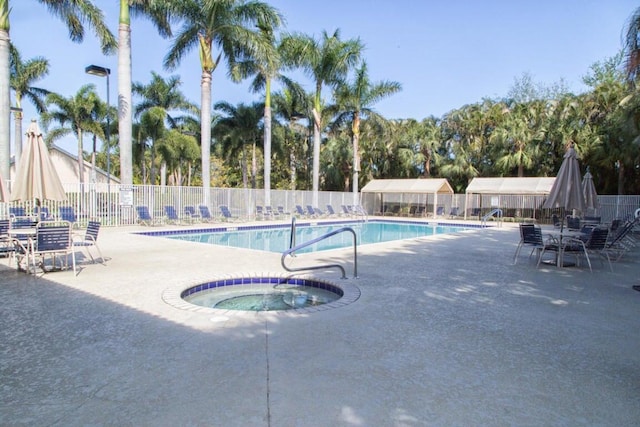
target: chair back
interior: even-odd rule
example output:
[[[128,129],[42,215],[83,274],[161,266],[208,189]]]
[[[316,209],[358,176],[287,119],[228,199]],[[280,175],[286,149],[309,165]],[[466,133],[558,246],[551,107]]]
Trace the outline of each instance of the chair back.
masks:
[[[306,215],[305,211],[304,210],[300,205],[296,205],[296,210],[299,215],[304,215],[302,216]]]
[[[569,216],[566,217],[567,223],[567,228],[571,230],[579,230],[580,228],[580,218]]]
[[[212,217],[208,207],[204,205],[200,205],[199,207],[200,215],[203,219],[212,219]]]
[[[192,217],[196,216],[195,208],[192,206],[185,206],[184,208],[185,214]]]
[[[336,213],[333,208],[332,205],[327,204],[326,207],[327,211],[329,215],[335,215]]]
[[[521,241],[525,244],[536,244],[537,242],[536,238],[535,229],[536,228],[534,224],[520,224],[519,227],[521,237]]]
[[[313,206],[309,205],[306,206],[308,216],[309,215],[312,216],[316,215],[316,213]]]
[[[553,226],[559,228],[563,225],[562,224],[558,216],[559,215],[554,214],[553,213],[551,217]]]
[[[436,215],[440,216],[444,215],[444,207],[440,206],[438,206],[436,211]]]
[[[21,206],[13,206],[9,208],[9,212],[11,217],[22,217],[26,216],[25,208]]]
[[[10,228],[16,229],[35,228],[38,223],[37,218],[33,217],[26,217],[15,217],[10,220]]]
[[[0,222],[0,239],[5,238],[3,237],[8,237],[10,226],[10,220],[8,219],[1,219]]]
[[[174,206],[170,205],[165,205],[167,206],[164,206],[166,216],[171,220],[178,220],[179,218],[176,210]]]
[[[232,217],[231,213],[228,208],[228,207],[224,205],[220,205],[220,209],[222,214],[225,218],[230,218]]]
[[[69,223],[57,223],[54,225],[49,225],[44,223],[40,223],[36,229],[36,241],[35,250],[38,252],[54,252],[66,250],[71,247],[71,227]]]
[[[151,221],[152,219],[149,212],[148,208],[145,206],[136,206],[136,209],[139,219],[145,221]]]
[[[277,208],[278,213],[282,215],[286,215],[285,210],[284,212],[284,207],[280,205]]]
[[[590,236],[585,245],[586,249],[597,250],[601,250],[605,248],[607,244],[608,236],[609,232],[608,228],[594,228],[591,233]]]
[[[87,241],[93,242],[97,241],[100,228],[101,224],[99,221],[91,220],[90,222],[89,220],[87,227],[84,240]]]
[[[75,223],[77,220],[74,210],[75,209],[71,206],[61,206],[59,209],[59,213],[60,217],[63,221],[67,221],[71,223]]]

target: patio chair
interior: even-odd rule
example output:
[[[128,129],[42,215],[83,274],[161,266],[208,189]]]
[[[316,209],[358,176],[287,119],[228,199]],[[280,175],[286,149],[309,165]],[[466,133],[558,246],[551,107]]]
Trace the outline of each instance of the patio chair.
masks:
[[[256,219],[266,219],[266,214],[264,209],[263,206],[259,205],[256,205]]]
[[[72,236],[73,246],[79,248],[84,249],[91,259],[94,264],[95,260],[89,248],[94,247],[98,253],[100,257],[102,264],[105,264],[105,260],[97,243],[98,236],[101,224],[99,221],[94,220],[90,220],[83,236]]]
[[[62,221],[66,221],[70,223],[72,226],[76,226],[77,222],[77,217],[75,213],[74,208],[71,206],[60,206],[59,209],[59,216]]]
[[[436,212],[436,216],[444,216],[445,212],[445,208],[442,206],[438,206]]]
[[[50,214],[49,210],[47,206],[36,206],[34,209],[34,214],[39,217],[40,222],[41,221],[46,221],[51,220],[53,219]]]
[[[551,220],[554,227],[555,228],[560,228],[562,227],[562,223],[559,218],[558,215],[552,213]]]
[[[452,207],[449,214],[449,218],[455,218],[459,216],[459,208],[457,207]]]
[[[279,214],[278,210],[274,210],[271,206],[265,206],[265,216],[268,218],[274,219],[278,219],[280,216],[280,212]]]
[[[0,254],[4,255],[5,254],[9,255],[13,249],[13,245],[9,234],[10,224],[10,219],[0,219]]]
[[[10,217],[22,217],[26,216],[26,212],[24,207],[20,206],[11,206],[10,208],[9,206],[9,211]]]
[[[46,268],[46,256],[52,257],[52,269],[56,269],[56,258],[61,255],[64,256],[61,268],[68,268],[68,255],[71,255],[73,267],[74,275],[76,274],[76,264],[74,248],[72,242],[71,223],[64,221],[58,222],[40,222],[36,228],[36,233],[34,237],[30,239],[26,246],[18,240],[14,240],[16,249],[16,256],[19,268],[21,262],[26,259],[26,269],[28,272],[32,266],[34,275],[38,265],[44,273],[51,271]],[[36,259],[40,260],[36,264]]]
[[[518,257],[520,253],[523,246],[530,246],[532,249],[529,258],[530,258],[534,251],[541,252],[543,244],[540,244],[540,240],[536,234],[536,228],[534,224],[519,224],[520,240],[516,249],[514,256],[513,265],[517,264]]]
[[[473,217],[478,217],[478,219],[480,219],[481,213],[481,208],[472,208],[470,216]]]
[[[598,227],[593,229],[589,237],[586,242],[576,238],[567,238],[563,240],[563,256],[566,254],[573,254],[576,259],[576,265],[579,265],[579,256],[583,254],[586,259],[590,270],[592,273],[592,265],[589,257],[589,253],[594,253],[599,255],[602,259],[606,257],[611,271],[613,272],[611,262],[607,248],[607,239],[609,232],[608,228],[602,228]]]
[[[580,230],[580,218],[571,216],[567,216],[566,218],[567,228],[570,230]]]
[[[138,223],[141,225],[146,225],[148,226],[158,224],[161,222],[152,217],[147,206],[136,206],[136,210],[138,218]]]
[[[200,218],[205,222],[211,222],[215,221],[215,219],[212,215],[208,207],[208,206],[203,205],[199,205]]]
[[[281,215],[286,216],[290,215],[290,213],[285,211],[283,206],[279,205],[277,208],[277,212]]]

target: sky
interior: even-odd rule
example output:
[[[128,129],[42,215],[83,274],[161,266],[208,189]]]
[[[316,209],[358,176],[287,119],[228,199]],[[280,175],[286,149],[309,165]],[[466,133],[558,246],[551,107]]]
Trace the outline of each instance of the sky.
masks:
[[[586,91],[582,81],[592,65],[615,55],[622,49],[623,30],[632,12],[640,5],[630,0],[539,0],[535,2],[506,0],[324,0],[320,2],[308,0],[265,0],[282,13],[285,20],[285,31],[305,33],[319,39],[324,31],[330,34],[339,29],[343,39],[359,38],[366,47],[362,57],[367,63],[371,82],[396,81],[402,85],[402,91],[376,104],[373,109],[389,119],[439,117],[452,110],[490,98],[505,97],[516,81],[526,73],[537,83],[548,86],[563,80],[573,93]],[[94,35],[89,29],[82,44],[70,42],[65,25],[36,0],[10,0],[10,37],[21,53],[23,60],[40,56],[50,60],[50,74],[34,85],[71,97],[85,84],[95,84],[98,93],[106,99],[106,79],[85,74],[85,66],[93,64],[110,68],[110,101],[113,106],[117,97],[117,55],[104,56]],[[190,51],[176,70],[164,70],[162,62],[171,45],[171,39],[162,39],[153,26],[142,18],[132,18],[132,81],[147,84],[151,79],[151,70],[165,77],[178,75],[182,82],[181,89],[187,98],[196,104],[200,103],[200,68],[197,50]],[[226,65],[218,68],[213,75],[212,102],[225,101],[235,104],[261,101],[261,95],[249,92],[247,83],[234,84],[228,79]],[[108,27],[117,36],[119,0],[95,0],[95,4],[103,10]],[[39,119],[32,105],[23,100],[24,130],[31,119]],[[314,88],[311,79],[297,72],[294,76],[310,93]],[[78,141],[67,138],[55,144],[73,153]],[[84,150],[89,150],[90,142],[87,138]],[[330,91],[324,88],[323,94],[326,99]]]

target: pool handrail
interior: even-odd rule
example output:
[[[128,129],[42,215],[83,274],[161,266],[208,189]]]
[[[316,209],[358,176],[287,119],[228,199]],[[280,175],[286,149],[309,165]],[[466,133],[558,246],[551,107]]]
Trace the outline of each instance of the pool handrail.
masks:
[[[491,211],[483,217],[480,224],[486,226],[487,219],[494,216],[495,215],[497,219],[498,227],[501,227],[502,221],[503,212],[501,209],[497,208]]]
[[[342,279],[347,279],[346,272],[343,266],[339,264],[326,264],[315,266],[291,268],[287,266],[285,262],[287,255],[293,255],[296,251],[343,232],[351,232],[353,236],[354,258],[354,278],[358,278],[357,269],[357,236],[354,230],[350,227],[343,227],[332,231],[306,242],[296,245],[295,240],[296,223],[295,216],[292,220],[291,229],[290,248],[284,251],[281,258],[281,264],[284,269],[290,272],[293,272],[309,270],[317,270],[329,268],[338,268],[342,274]]]

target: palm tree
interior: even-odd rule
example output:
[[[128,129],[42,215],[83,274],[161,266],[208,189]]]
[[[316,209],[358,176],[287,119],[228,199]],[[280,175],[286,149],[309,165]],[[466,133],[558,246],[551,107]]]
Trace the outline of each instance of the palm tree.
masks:
[[[635,85],[640,74],[640,7],[638,7],[632,14],[627,22],[626,26],[624,42],[624,48],[626,56],[626,61],[625,66],[629,82]]]
[[[201,64],[201,138],[203,186],[207,191],[210,187],[211,107],[211,88],[212,75],[223,55],[231,68],[236,63],[264,49],[264,39],[252,29],[259,24],[268,28],[279,27],[280,17],[273,7],[262,1],[218,0],[184,0],[176,4],[176,16],[184,20],[182,28],[176,36],[164,62],[165,66],[171,69],[176,67],[187,53],[197,46],[199,51]],[[213,44],[221,50],[216,59],[213,58]]]
[[[46,6],[52,14],[63,21],[68,26],[70,39],[75,42],[82,42],[84,37],[86,23],[94,30],[100,42],[102,50],[106,54],[112,52],[116,46],[115,38],[105,25],[102,12],[97,8],[91,0],[37,0]],[[0,0],[0,173],[5,179],[9,179],[10,151],[10,39],[9,0]]]
[[[314,126],[313,137],[313,203],[316,207],[318,202],[320,154],[322,114],[322,98],[321,94],[323,85],[335,86],[359,60],[363,45],[359,39],[344,41],[340,40],[340,31],[336,30],[331,36],[324,30],[319,41],[307,35],[301,34],[295,34],[284,37],[281,44],[281,51],[287,63],[300,68],[313,79],[315,84],[315,94],[313,112],[313,122]]]
[[[263,104],[257,103],[250,105],[241,104],[234,106],[226,102],[219,102],[214,106],[215,110],[220,112],[221,116],[214,126],[213,131],[216,137],[216,140],[220,141],[224,148],[224,152],[228,160],[234,160],[240,158],[240,162],[242,173],[243,187],[248,188],[248,183],[247,146],[252,146],[252,156],[251,187],[255,189],[256,185],[257,166],[256,149],[257,142],[259,142],[261,113],[264,107]]]
[[[232,70],[232,76],[236,81],[255,75],[250,87],[253,93],[265,90],[264,129],[264,202],[268,207],[271,203],[270,199],[271,179],[272,119],[271,102],[271,84],[276,79],[281,80],[289,89],[296,86],[291,80],[280,74],[281,60],[276,44],[274,33],[275,27],[259,24],[260,35],[263,39],[262,45],[265,49],[259,50],[246,60],[237,62]]]
[[[374,83],[370,81],[367,70],[367,64],[363,61],[355,73],[353,82],[339,81],[334,94],[336,101],[337,114],[336,123],[351,122],[351,135],[353,150],[353,204],[358,205],[358,184],[360,168],[360,156],[359,145],[361,120],[370,117],[377,116],[372,107],[375,103],[400,91],[401,87],[400,83],[392,81],[385,81]]]
[[[50,93],[48,90],[32,86],[33,82],[43,78],[49,73],[49,64],[48,60],[42,57],[35,57],[23,62],[19,50],[11,43],[10,52],[10,67],[11,73],[10,84],[15,96],[15,104],[16,110],[14,114],[15,118],[15,155],[14,164],[18,165],[20,160],[22,148],[22,100],[25,96],[35,106],[38,113],[42,114],[46,109],[44,98]]]
[[[194,136],[186,135],[175,129],[171,129],[162,136],[157,142],[157,150],[166,165],[169,178],[168,185],[184,185],[183,169],[187,169],[187,185],[190,185],[192,165],[199,157],[199,148]]]
[[[172,35],[169,23],[169,2],[162,0],[120,0],[120,9],[118,33],[118,82],[119,136],[121,171],[121,184],[131,185],[133,180],[132,151],[132,87],[131,54],[131,36],[130,13],[146,15],[156,27],[162,37],[168,37]]]
[[[48,126],[50,122],[57,122],[59,127],[51,130],[48,134],[46,141],[50,143],[71,133],[76,135],[78,142],[78,174],[80,184],[84,184],[84,162],[83,137],[85,132],[101,135],[102,131],[100,124],[94,120],[96,110],[100,108],[101,101],[92,83],[81,87],[75,95],[67,99],[59,94],[51,93],[47,96],[46,102],[48,107],[56,107],[50,108],[42,115],[44,125]]]

